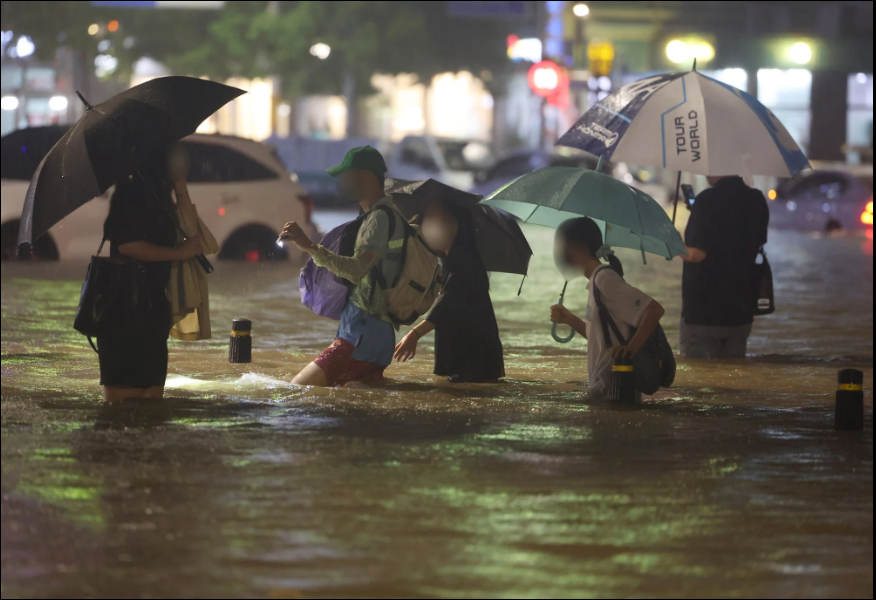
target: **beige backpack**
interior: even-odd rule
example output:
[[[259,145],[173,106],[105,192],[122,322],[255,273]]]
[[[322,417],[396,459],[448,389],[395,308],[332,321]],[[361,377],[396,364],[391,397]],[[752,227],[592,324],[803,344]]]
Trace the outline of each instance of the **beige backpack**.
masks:
[[[373,271],[377,286],[385,296],[389,309],[389,316],[396,325],[409,325],[428,312],[441,290],[441,272],[438,255],[429,248],[423,239],[418,226],[407,223],[401,215],[391,208],[384,207],[390,214],[390,247],[386,259],[400,260],[402,266],[395,281],[387,281],[379,264]],[[403,235],[397,235],[395,230],[398,223],[404,228]]]

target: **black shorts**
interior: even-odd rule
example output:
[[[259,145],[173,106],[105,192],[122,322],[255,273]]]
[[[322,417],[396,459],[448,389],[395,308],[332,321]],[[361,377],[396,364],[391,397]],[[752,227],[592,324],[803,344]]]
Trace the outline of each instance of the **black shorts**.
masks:
[[[133,320],[120,321],[113,329],[111,333],[97,338],[102,386],[142,389],[153,387],[164,387],[167,375],[168,357],[167,341],[171,327],[171,311],[169,301],[164,300],[153,305],[153,309]]]

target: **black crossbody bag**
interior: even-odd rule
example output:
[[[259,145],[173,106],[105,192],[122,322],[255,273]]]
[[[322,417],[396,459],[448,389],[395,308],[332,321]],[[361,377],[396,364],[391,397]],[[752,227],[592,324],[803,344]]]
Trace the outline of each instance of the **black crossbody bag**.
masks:
[[[633,360],[634,373],[636,388],[645,395],[654,395],[661,387],[666,388],[671,387],[674,382],[677,366],[673,353],[662,326],[658,324],[655,330]],[[631,327],[628,339],[623,335],[602,301],[601,294],[595,282],[596,274],[594,272],[592,290],[599,313],[607,350],[612,348],[611,332],[613,332],[620,344],[626,346],[635,334],[638,328]]]

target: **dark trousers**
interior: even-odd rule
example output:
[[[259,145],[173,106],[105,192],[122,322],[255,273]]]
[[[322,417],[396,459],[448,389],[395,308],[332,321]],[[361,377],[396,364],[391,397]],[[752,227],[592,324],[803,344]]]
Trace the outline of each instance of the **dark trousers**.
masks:
[[[687,324],[683,319],[680,328],[680,337],[681,355],[687,358],[702,359],[718,359],[745,358],[747,351],[747,343],[752,331],[753,324],[734,327],[705,326]]]

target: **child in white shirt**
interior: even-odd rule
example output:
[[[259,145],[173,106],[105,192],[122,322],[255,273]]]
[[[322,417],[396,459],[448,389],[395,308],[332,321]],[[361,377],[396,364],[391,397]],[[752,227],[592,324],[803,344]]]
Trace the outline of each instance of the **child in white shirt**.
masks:
[[[590,388],[585,397],[592,400],[607,399],[613,360],[621,356],[634,357],[639,351],[657,327],[665,312],[662,306],[641,291],[624,281],[622,263],[604,243],[602,233],[595,221],[588,218],[578,218],[564,222],[557,231],[557,243],[559,255],[569,268],[582,272],[589,281],[589,299],[584,319],[579,318],[562,305],[556,305],[551,308],[551,321],[569,325],[588,340],[588,356]],[[635,326],[638,330],[624,347],[614,334],[609,330],[610,343],[607,343],[599,314],[594,287],[598,289],[602,303],[620,330],[624,332]],[[608,260],[608,266],[602,263],[601,259]]]

